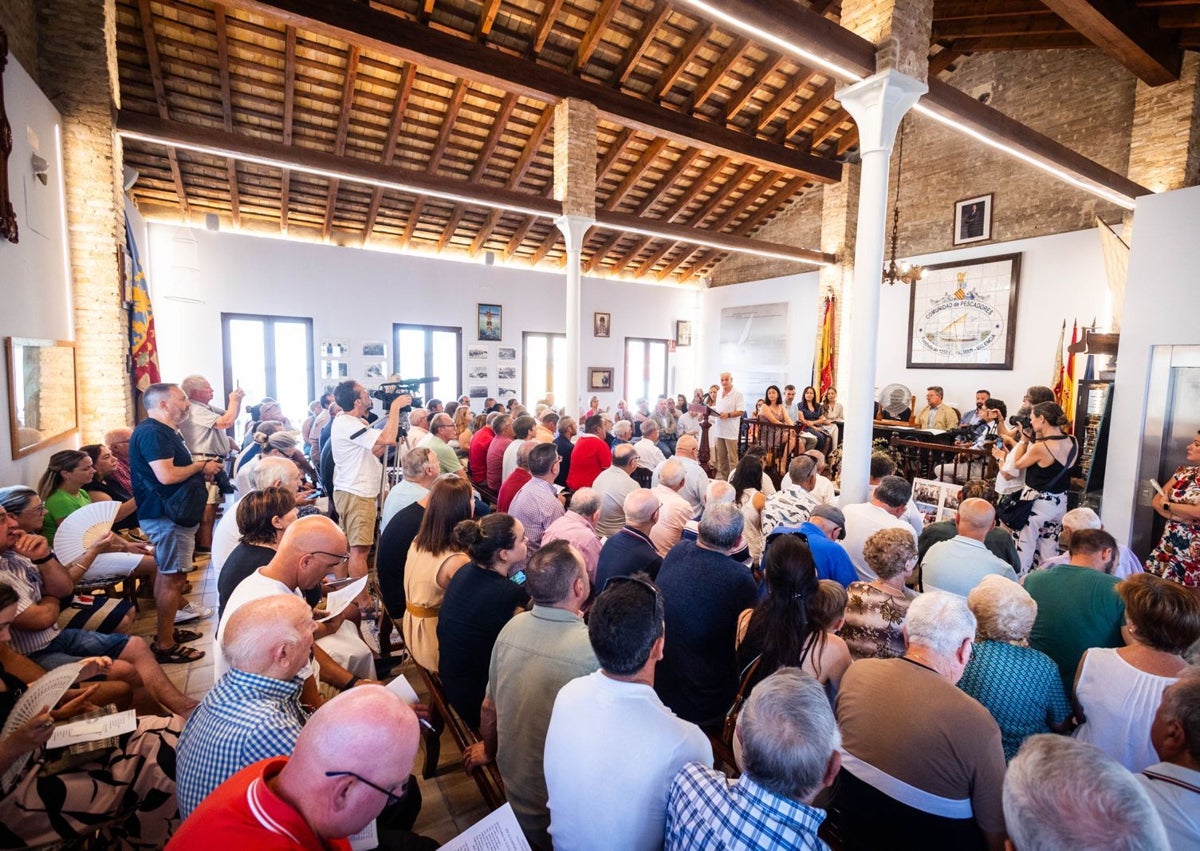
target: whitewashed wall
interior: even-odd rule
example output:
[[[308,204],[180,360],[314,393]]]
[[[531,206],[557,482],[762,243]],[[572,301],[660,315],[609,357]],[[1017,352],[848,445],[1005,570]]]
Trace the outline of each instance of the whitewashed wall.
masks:
[[[19,225],[19,243],[0,241],[0,335],[68,340],[73,338],[72,306],[66,252],[67,242],[63,205],[63,176],[59,139],[62,117],[11,53],[3,78],[6,111],[12,128],[13,148],[8,167],[10,194]],[[0,423],[0,467],[6,472],[0,479],[0,485],[35,483],[52,452],[77,446],[79,441],[59,442],[16,461],[12,461],[8,411],[7,362],[0,371],[0,397],[5,411]],[[49,162],[48,184],[44,186],[34,179],[30,163],[36,139],[38,154]]]
[[[388,340],[391,358],[392,325],[396,322],[462,326],[464,347],[475,342],[477,302],[503,305],[503,345],[521,348],[523,332],[563,333],[565,329],[565,275],[272,239],[194,229],[188,232],[195,240],[194,271],[180,270],[175,226],[150,224],[149,263],[164,380],[176,380],[192,371],[206,374],[219,388],[222,366],[220,315],[222,311],[312,317],[315,345],[323,338],[347,338],[354,354],[365,340]],[[601,395],[603,406],[613,406],[623,388],[623,348],[625,336],[673,339],[676,320],[698,317],[696,288],[648,285],[584,278],[582,302],[583,320],[582,367],[613,367],[615,392]],[[592,314],[597,311],[612,313],[611,337],[604,339],[592,337]],[[695,345],[670,357],[676,374],[691,376]],[[190,304],[169,298],[180,291],[202,298],[204,303]],[[360,368],[361,358],[351,355],[351,375]]]

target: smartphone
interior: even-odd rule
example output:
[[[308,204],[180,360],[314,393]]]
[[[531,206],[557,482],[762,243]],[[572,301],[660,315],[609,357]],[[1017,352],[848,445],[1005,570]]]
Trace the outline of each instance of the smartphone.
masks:
[[[526,580],[526,576],[524,570],[519,570],[508,578],[518,585],[523,585]]]

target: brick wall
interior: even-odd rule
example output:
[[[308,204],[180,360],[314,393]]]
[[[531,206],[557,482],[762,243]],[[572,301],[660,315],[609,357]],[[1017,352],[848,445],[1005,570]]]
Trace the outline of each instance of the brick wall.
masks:
[[[1142,82],[1137,82],[1128,174],[1130,178],[1155,191],[1172,190],[1196,184],[1200,178],[1200,86],[1200,57],[1194,50],[1185,53],[1179,82],[1151,88]]]
[[[0,4],[0,26],[6,31],[10,51],[31,76],[36,77],[38,57],[37,42],[37,19],[34,0],[3,0]]]
[[[931,37],[933,6],[932,0],[842,0],[841,25],[876,45],[876,71],[895,70],[922,81],[928,77],[928,47]]]
[[[119,106],[117,86],[114,0],[41,0],[38,9],[40,84],[63,116],[67,214],[80,389],[80,422],[85,443],[99,439],[105,430],[132,420],[132,407],[126,365],[128,343],[117,257],[123,240],[123,207],[120,142],[113,132],[113,110]]]
[[[818,186],[810,189],[791,203],[756,234],[757,238],[805,248],[818,248],[821,243],[822,188]],[[729,255],[716,266],[711,274],[712,286],[718,286],[812,271],[813,265],[738,253]]]
[[[554,116],[554,198],[563,203],[563,214],[595,218],[595,209],[598,110],[593,103],[567,98],[556,106]]]
[[[912,114],[906,119],[901,205],[900,254],[913,255],[951,249],[954,202],[978,195],[993,193],[993,242],[1074,231],[1091,226],[1096,214],[1111,222],[1119,220],[1123,210],[928,119]],[[1125,173],[1129,165],[1136,79],[1098,51],[1066,50],[975,55],[960,60],[950,82],[977,97],[986,93],[991,106],[1117,172]],[[811,247],[820,231],[820,193],[814,191],[754,235],[762,239]],[[737,283],[795,272],[795,264],[731,255],[713,270],[714,285]],[[894,196],[897,154],[892,154],[889,211]]]

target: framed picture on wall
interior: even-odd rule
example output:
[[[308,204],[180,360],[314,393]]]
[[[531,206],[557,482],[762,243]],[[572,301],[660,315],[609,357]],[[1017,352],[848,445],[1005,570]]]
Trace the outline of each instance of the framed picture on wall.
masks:
[[[502,337],[502,305],[478,303],[477,307],[478,315],[478,340],[483,341],[500,341]]]
[[[988,194],[958,201],[955,206],[953,245],[959,245],[991,240],[993,194]]]
[[[613,388],[613,368],[601,368],[593,367],[588,369],[588,391],[611,391]]]
[[[611,327],[611,313],[594,312],[594,337],[602,338],[606,338],[610,337]]]
[[[926,266],[921,279],[911,286],[906,366],[910,368],[975,369],[1013,369],[1020,263],[1020,253]]]
[[[675,345],[680,347],[692,345],[692,322],[683,320],[677,320],[675,324]]]

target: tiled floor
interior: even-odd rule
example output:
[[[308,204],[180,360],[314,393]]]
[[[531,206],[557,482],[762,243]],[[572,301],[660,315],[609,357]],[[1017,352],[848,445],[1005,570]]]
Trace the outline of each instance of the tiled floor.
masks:
[[[416,758],[417,778],[423,800],[422,809],[414,830],[439,842],[446,842],[486,815],[488,811],[476,785],[461,768],[461,754],[448,732],[442,736],[439,774],[430,779],[422,779],[418,773],[424,758],[423,750]],[[212,646],[216,628],[216,615],[198,622],[186,624],[186,628],[200,632],[204,637],[190,645],[207,653],[202,660],[191,664],[175,664],[164,666],[169,678],[184,694],[201,701],[213,684]],[[200,556],[196,563],[196,570],[189,575],[194,590],[187,597],[197,604],[216,609],[218,597],[214,572],[210,570],[207,556]],[[152,600],[142,600],[134,631],[152,641],[155,628],[155,608]],[[425,698],[423,682],[407,663],[399,669]]]

